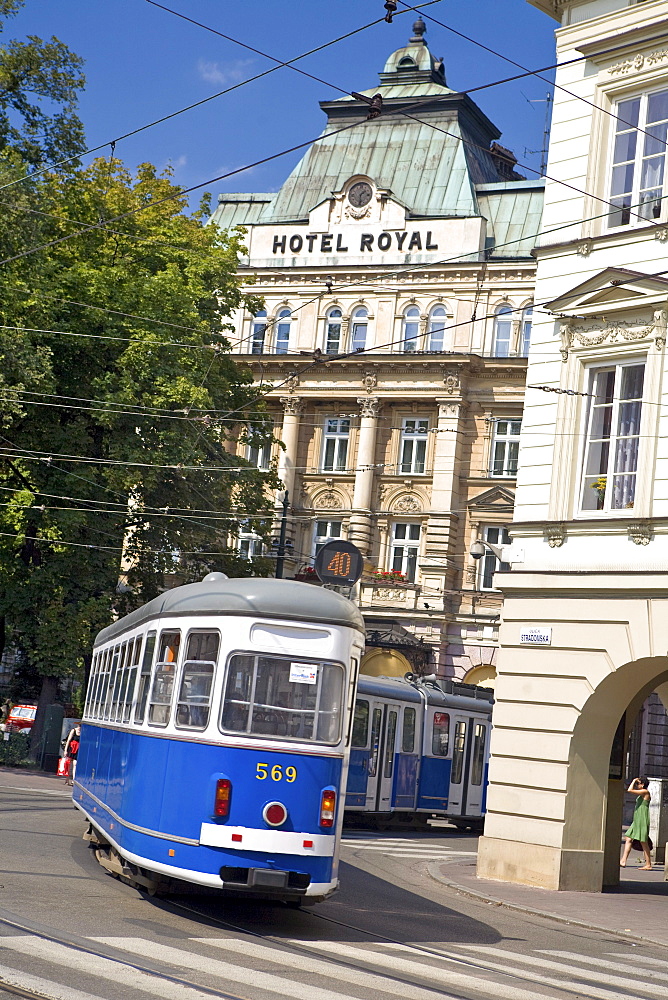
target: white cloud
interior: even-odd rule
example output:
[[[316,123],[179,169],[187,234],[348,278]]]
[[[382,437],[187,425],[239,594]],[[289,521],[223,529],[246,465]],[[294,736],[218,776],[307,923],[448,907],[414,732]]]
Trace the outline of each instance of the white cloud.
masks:
[[[246,69],[255,61],[251,59],[243,60],[235,60],[228,63],[222,63],[199,59],[197,68],[200,78],[207,82],[223,86],[243,81]]]

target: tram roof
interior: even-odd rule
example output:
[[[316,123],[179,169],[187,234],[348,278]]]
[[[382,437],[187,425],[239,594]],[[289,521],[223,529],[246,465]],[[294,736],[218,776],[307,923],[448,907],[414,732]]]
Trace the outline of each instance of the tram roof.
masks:
[[[358,695],[378,696],[397,699],[403,702],[419,702],[421,698],[419,692],[423,690],[428,704],[448,708],[487,714],[491,712],[493,701],[493,692],[489,689],[458,683],[448,679],[433,683],[422,684],[419,689],[404,678],[365,675],[360,673],[357,690]]]
[[[301,582],[252,577],[248,578],[214,580],[184,585],[165,592],[102,630],[96,637],[95,646],[101,645],[149,621],[157,618],[211,614],[325,623],[347,626],[364,633],[364,622],[361,614],[354,604],[338,593]]]

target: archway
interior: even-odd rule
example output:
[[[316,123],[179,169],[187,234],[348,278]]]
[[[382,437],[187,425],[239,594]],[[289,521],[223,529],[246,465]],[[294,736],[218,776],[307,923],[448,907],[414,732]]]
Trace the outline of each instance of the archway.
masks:
[[[490,688],[494,688],[496,680],[496,670],[493,664],[480,664],[468,670],[463,679],[463,683]]]
[[[402,677],[408,672],[412,672],[413,668],[407,658],[400,651],[389,648],[371,648],[364,656],[361,662],[360,673],[370,676]]]
[[[642,658],[626,663],[603,678],[581,709],[574,727],[570,742],[561,857],[561,888],[586,888],[595,891],[618,884],[623,799],[627,776],[611,767],[611,750],[619,726],[624,745],[640,706],[651,692],[668,682],[668,656]]]

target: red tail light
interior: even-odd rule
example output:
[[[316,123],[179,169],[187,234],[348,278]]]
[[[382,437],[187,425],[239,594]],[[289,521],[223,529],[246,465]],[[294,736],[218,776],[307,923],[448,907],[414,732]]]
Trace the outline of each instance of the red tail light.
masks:
[[[230,801],[232,785],[230,779],[219,779],[216,784],[216,788],[214,804],[214,816],[219,817],[224,817],[228,816],[229,812]]]
[[[323,827],[332,827],[334,823],[336,807],[336,791],[327,789],[322,792],[320,815],[320,825]]]

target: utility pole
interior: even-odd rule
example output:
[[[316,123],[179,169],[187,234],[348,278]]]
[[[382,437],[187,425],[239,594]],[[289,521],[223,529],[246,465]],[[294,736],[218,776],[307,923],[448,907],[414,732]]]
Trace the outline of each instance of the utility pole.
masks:
[[[286,552],[286,543],[287,521],[289,505],[289,491],[285,490],[283,497],[282,507],[282,511],[276,561],[275,578],[279,579],[283,578],[285,554]]]

